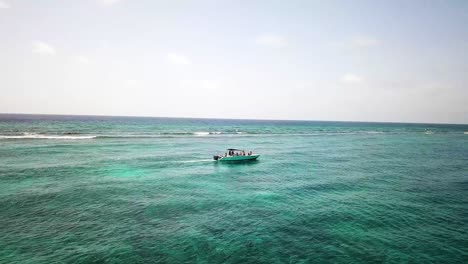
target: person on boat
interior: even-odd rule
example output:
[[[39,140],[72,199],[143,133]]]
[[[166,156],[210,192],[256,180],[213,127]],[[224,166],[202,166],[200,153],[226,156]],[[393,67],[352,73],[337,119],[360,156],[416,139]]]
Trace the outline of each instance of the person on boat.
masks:
[[[242,156],[246,156],[245,150],[242,150]]]

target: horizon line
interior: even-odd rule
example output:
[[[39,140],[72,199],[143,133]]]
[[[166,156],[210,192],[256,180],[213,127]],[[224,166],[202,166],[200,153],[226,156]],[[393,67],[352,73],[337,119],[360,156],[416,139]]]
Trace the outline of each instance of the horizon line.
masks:
[[[468,123],[444,123],[422,122],[412,122],[390,121],[368,121],[354,120],[350,121],[340,120],[319,120],[291,119],[279,119],[257,118],[230,118],[208,117],[181,117],[159,116],[145,116],[123,115],[115,115],[77,114],[58,114],[24,113],[5,113],[1,112],[0,115],[25,115],[48,116],[60,116],[64,117],[68,116],[85,117],[111,117],[134,118],[161,118],[188,119],[201,119],[228,120],[251,121],[278,121],[301,122],[338,122],[343,123],[347,122],[352,123],[376,123],[399,124],[416,124],[439,125],[468,125]]]

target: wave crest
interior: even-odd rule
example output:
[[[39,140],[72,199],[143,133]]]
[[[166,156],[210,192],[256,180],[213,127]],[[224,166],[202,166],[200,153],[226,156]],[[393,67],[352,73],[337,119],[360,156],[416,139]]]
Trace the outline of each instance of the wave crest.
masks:
[[[92,139],[97,137],[98,136],[87,135],[83,135],[79,136],[75,134],[71,135],[72,134],[52,135],[45,134],[31,133],[24,133],[21,135],[0,135],[0,139],[60,139],[71,140],[88,139]]]
[[[297,133],[291,132],[277,133],[270,131],[239,131],[234,131],[178,131],[156,132],[149,132],[138,134],[133,134],[125,131],[120,134],[82,134],[79,132],[46,133],[31,132],[0,134],[0,139],[43,139],[66,140],[78,140],[101,139],[121,139],[130,138],[139,139],[187,137],[203,137],[234,136],[245,136],[249,137],[256,136],[268,137],[273,136],[330,136],[353,135],[371,135],[394,134],[402,134],[413,133],[407,131],[354,131],[313,131],[305,133]],[[428,135],[435,134],[435,132],[430,130],[422,132]],[[462,133],[468,136],[468,130]],[[421,133],[421,131],[415,131],[414,133]]]

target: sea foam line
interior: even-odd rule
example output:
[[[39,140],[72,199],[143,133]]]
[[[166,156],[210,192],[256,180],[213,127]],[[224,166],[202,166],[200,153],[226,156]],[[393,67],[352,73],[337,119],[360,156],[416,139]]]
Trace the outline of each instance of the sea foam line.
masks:
[[[228,131],[224,132],[216,131],[199,131],[195,132],[166,132],[146,134],[106,134],[94,135],[74,133],[72,134],[68,133],[58,134],[44,134],[27,132],[20,134],[8,134],[0,135],[0,139],[43,139],[66,140],[106,139],[118,139],[133,138],[137,139],[154,138],[195,137],[206,137],[229,136],[269,137],[284,136],[332,136],[351,135],[396,134],[420,133],[421,132],[383,131],[318,131],[310,133],[274,133],[266,132],[260,133],[256,131],[247,132],[241,131]],[[434,134],[434,131],[425,131],[424,134]],[[468,136],[468,130],[462,133]]]
[[[98,137],[96,136],[66,136],[50,135],[30,134],[28,135],[0,135],[0,139],[66,139],[71,140],[88,139],[92,139]]]

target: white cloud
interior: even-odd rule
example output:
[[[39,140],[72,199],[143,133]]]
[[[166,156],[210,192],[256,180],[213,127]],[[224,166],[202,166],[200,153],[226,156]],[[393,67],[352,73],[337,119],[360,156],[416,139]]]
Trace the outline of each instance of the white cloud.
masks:
[[[133,79],[128,79],[125,81],[125,85],[129,86],[130,87],[134,87],[138,86],[139,82],[137,80]]]
[[[9,7],[11,6],[6,3],[2,1],[0,1],[0,9],[6,9],[11,8]]]
[[[91,61],[88,57],[84,56],[83,56],[79,55],[81,56],[76,56],[75,59],[77,62],[85,64],[89,64]]]
[[[370,37],[357,37],[353,39],[352,39],[350,43],[351,45],[352,46],[356,48],[368,48],[376,46],[380,44],[380,41],[377,39]]]
[[[46,43],[41,41],[34,41],[33,43],[33,47],[32,51],[35,53],[49,55],[53,55],[55,54],[55,50],[53,47]]]
[[[169,63],[176,65],[186,65],[191,64],[191,62],[188,57],[185,56],[181,54],[175,53],[170,53],[167,55],[167,59]]]
[[[347,41],[336,42],[332,42],[331,45],[344,51],[348,52],[352,52],[361,51],[375,47],[381,44],[381,41],[376,38],[368,36],[360,36],[345,40]]]
[[[211,80],[207,79],[205,80],[201,80],[200,87],[206,90],[216,90],[220,88],[221,86],[220,82],[216,80]]]
[[[287,45],[287,41],[286,38],[283,37],[278,35],[270,34],[266,34],[258,36],[255,39],[255,43],[258,45],[262,46],[275,47],[279,48]]]
[[[343,75],[342,80],[343,82],[348,83],[359,83],[363,81],[363,79],[362,77],[351,73],[346,73],[348,74]]]
[[[121,1],[119,0],[98,0],[98,3],[104,6],[111,6]]]

